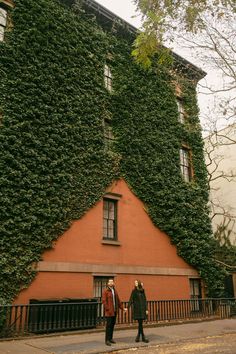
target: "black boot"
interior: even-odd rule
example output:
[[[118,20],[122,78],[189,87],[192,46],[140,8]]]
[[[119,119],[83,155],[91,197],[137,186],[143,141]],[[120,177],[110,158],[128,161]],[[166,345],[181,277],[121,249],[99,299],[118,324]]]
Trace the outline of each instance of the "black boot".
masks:
[[[135,342],[139,342],[140,340],[140,335],[138,334],[135,339]]]
[[[150,342],[149,341],[143,334],[142,336],[142,341],[146,343]]]

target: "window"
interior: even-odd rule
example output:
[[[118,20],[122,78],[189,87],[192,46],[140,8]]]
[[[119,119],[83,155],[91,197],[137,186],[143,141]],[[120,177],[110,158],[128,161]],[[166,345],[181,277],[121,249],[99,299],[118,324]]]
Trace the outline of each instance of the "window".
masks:
[[[117,240],[117,200],[103,198],[103,239],[108,240]]]
[[[112,75],[110,67],[106,64],[105,63],[104,70],[104,79],[105,87],[110,93],[112,90]]]
[[[1,7],[1,3],[0,5],[0,41],[3,41],[4,39],[4,35],[7,23],[7,11],[3,8]]]
[[[177,99],[176,102],[177,102],[178,112],[178,119],[180,123],[184,123],[185,121],[185,113],[182,100],[181,99]]]
[[[192,177],[192,171],[190,155],[190,150],[187,148],[182,147],[180,150],[180,165],[181,171],[184,181],[189,182],[191,181]]]
[[[201,297],[201,283],[200,279],[190,279],[190,293],[191,299],[200,299]]]
[[[224,297],[231,298],[232,298],[236,297],[236,288],[234,291],[234,282],[233,275],[231,274],[227,276],[226,276],[224,280]]]
[[[94,287],[93,291],[94,297],[98,299],[99,303],[102,299],[102,294],[107,285],[109,279],[114,279],[114,276],[94,276],[94,281],[93,285]],[[98,306],[97,319],[99,323],[100,320],[103,321],[104,315],[104,307],[102,303],[101,306]]]
[[[201,283],[200,279],[190,279],[190,299],[195,301],[191,301],[191,310],[194,311],[199,311],[201,307],[201,301],[200,303],[201,295]]]
[[[107,149],[110,149],[115,139],[113,133],[111,122],[111,120],[109,119],[104,119],[104,130],[105,144]]]
[[[96,298],[101,299],[103,291],[106,288],[108,280],[110,279],[114,279],[114,277],[112,276],[95,276],[94,279],[94,291],[93,291],[95,299]]]

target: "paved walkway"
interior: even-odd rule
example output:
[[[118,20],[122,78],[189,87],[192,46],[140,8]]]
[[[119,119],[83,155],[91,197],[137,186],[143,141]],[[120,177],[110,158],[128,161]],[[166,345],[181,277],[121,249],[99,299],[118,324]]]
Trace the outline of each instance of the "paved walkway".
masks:
[[[136,329],[115,329],[114,338],[117,343],[109,347],[104,344],[104,331],[95,330],[91,331],[70,332],[65,334],[49,336],[46,335],[38,337],[4,341],[0,340],[0,354],[43,354],[47,353],[54,354],[98,354],[110,352],[114,352],[118,350],[127,350],[132,348],[143,347],[150,348],[156,345],[161,345],[184,342],[192,340],[196,342],[197,339],[229,334],[236,335],[236,319],[224,319],[204,322],[152,327],[145,328],[145,333],[151,342],[147,343],[135,343],[134,339],[137,331]]]

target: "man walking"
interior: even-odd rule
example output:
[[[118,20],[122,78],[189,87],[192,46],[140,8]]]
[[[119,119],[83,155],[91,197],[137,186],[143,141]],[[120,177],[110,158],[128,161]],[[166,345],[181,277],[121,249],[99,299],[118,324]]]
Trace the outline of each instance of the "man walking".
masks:
[[[119,308],[125,311],[128,309],[122,307],[124,306],[121,303],[117,292],[114,286],[114,281],[113,279],[109,279],[107,284],[107,288],[104,291],[102,297],[102,302],[104,306],[104,310],[106,319],[106,324],[105,341],[106,345],[111,346],[111,343],[116,343],[113,339],[113,332],[116,320],[117,313]]]

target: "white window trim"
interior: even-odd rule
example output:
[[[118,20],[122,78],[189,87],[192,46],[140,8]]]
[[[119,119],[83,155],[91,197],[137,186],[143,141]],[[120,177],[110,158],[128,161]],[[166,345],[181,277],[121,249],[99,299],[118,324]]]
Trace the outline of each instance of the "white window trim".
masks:
[[[106,64],[105,63],[104,70],[104,80],[105,88],[110,92],[112,92],[112,75],[111,68]]]
[[[1,6],[1,2],[0,5],[0,41],[4,41],[4,37],[7,25],[7,10],[2,7]]]
[[[185,122],[185,113],[182,100],[178,98],[176,100],[178,111],[178,119],[180,123],[184,124]]]

